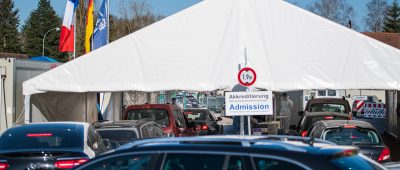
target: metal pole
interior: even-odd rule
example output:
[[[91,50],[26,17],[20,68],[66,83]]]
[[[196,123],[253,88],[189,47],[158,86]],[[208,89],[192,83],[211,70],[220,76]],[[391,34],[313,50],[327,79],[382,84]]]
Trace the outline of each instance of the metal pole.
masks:
[[[74,18],[74,44],[73,57],[75,60],[76,56],[76,27],[77,29],[76,22],[76,13],[75,11]]]
[[[249,115],[247,116],[248,120],[248,134],[250,137],[251,133],[251,116]]]
[[[44,41],[47,35],[50,31],[54,30],[54,29],[58,31],[59,29],[60,31],[59,27],[57,27],[52,29],[51,29],[46,32],[42,40],[42,56],[44,56]]]
[[[28,95],[25,95],[24,102],[24,112],[25,120],[25,124],[31,123],[31,115],[30,108],[31,110],[30,105],[30,97],[32,96]]]
[[[106,17],[108,17],[107,22],[108,20],[107,25],[107,30],[108,28],[107,33],[107,45],[109,43],[109,39],[110,33],[109,35],[110,31],[110,24],[109,26],[110,20],[110,15],[109,11],[110,7],[109,9],[110,2],[111,1],[107,0],[107,7],[106,11],[108,16]]]

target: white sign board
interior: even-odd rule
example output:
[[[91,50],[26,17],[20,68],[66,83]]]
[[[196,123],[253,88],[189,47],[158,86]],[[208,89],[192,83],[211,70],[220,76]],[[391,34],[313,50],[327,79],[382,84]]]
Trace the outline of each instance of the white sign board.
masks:
[[[254,92],[227,92],[225,95],[225,112],[227,116],[251,115],[273,115],[272,92],[270,91],[256,91]]]
[[[353,96],[352,99],[355,100],[367,101],[368,100],[368,96]]]

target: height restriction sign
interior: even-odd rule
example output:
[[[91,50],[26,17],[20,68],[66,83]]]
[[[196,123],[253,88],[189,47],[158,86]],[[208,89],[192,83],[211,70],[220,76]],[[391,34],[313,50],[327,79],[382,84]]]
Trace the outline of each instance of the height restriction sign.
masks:
[[[252,68],[246,67],[242,69],[241,69],[238,74],[238,79],[240,84],[244,86],[250,86],[255,83],[256,79],[257,78],[256,73]]]

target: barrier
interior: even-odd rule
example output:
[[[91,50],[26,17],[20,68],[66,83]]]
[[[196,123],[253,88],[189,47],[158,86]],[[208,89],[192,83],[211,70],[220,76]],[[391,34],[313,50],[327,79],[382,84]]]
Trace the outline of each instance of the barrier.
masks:
[[[385,104],[381,103],[377,103],[365,102],[364,107],[364,118],[386,118],[386,109]]]

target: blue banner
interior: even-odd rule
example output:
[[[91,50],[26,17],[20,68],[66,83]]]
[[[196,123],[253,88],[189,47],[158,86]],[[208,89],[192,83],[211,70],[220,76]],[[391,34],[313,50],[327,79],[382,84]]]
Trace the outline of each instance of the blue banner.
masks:
[[[93,36],[93,46],[92,44],[93,50],[94,50],[103,46],[107,44],[108,42],[108,34],[109,20],[108,22],[109,16],[108,2],[107,1],[109,0],[103,0],[103,2],[100,8],[100,11],[97,19]]]

